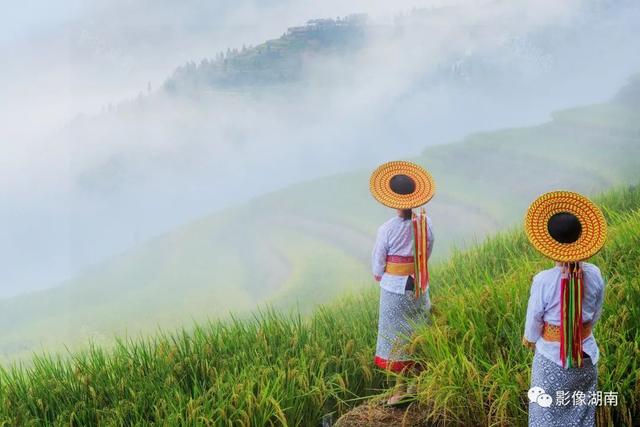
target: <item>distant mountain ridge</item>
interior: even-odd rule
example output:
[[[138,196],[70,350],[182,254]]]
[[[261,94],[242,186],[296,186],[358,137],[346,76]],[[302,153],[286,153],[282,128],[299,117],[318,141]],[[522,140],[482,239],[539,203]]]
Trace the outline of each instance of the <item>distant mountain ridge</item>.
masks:
[[[376,50],[376,43],[404,39],[398,47],[404,49],[407,56],[417,54],[423,39],[451,26],[459,12],[455,5],[429,8],[416,8],[395,18],[392,23],[381,24],[373,23],[364,12],[343,17],[312,19],[304,25],[288,28],[283,35],[255,46],[234,47],[198,62],[192,61],[178,67],[163,83],[162,88],[169,93],[191,95],[204,90],[235,90],[296,83],[303,80],[305,71],[315,68],[314,59],[336,56],[344,58],[357,56],[364,48],[371,47]],[[605,31],[611,17],[634,4],[629,1],[618,2],[588,1],[583,3],[575,21],[565,27],[534,27],[530,33],[520,34],[516,31],[505,29],[496,40],[489,42],[493,46],[484,50],[473,42],[488,36],[483,25],[460,24],[460,37],[468,47],[457,46],[449,55],[434,57],[434,70],[421,70],[423,83],[450,81],[469,85],[490,79],[497,83],[508,75],[513,78],[513,69],[508,68],[516,63],[516,71],[526,77],[547,74],[562,62],[563,57],[571,54],[571,43],[578,41],[585,32]],[[588,42],[583,47],[588,48]]]
[[[269,85],[295,82],[300,79],[306,61],[310,55],[337,55],[350,53],[364,46],[367,29],[367,16],[363,14],[354,14],[343,18],[331,19],[310,19],[305,26],[290,27],[280,38],[267,41],[255,47],[244,47],[240,50],[234,48],[217,54],[214,59],[204,59],[198,64],[191,62],[177,68],[165,82],[163,87],[170,93],[178,93],[204,87],[219,88],[248,87],[258,85]]]
[[[427,35],[430,24],[437,28],[440,17],[452,12],[456,8],[445,7],[433,9],[414,9],[405,16],[397,17],[393,24],[379,25],[371,23],[366,14],[354,14],[341,18],[312,19],[302,26],[291,27],[279,38],[267,41],[254,47],[229,48],[224,52],[220,52],[213,58],[204,58],[198,63],[191,61],[177,68],[163,84],[163,89],[172,94],[191,94],[208,89],[220,90],[243,89],[296,83],[302,80],[305,72],[314,68],[314,60],[333,57],[354,57],[373,40],[384,41],[413,34],[417,37]],[[504,58],[485,58],[484,53],[472,52],[453,55],[437,66],[438,79],[450,79],[469,83],[480,78],[484,78],[502,65]],[[545,73],[553,59],[552,47],[533,36],[525,38],[506,34],[500,52],[513,60],[526,60],[529,69]],[[465,29],[471,33],[477,31],[472,26]]]

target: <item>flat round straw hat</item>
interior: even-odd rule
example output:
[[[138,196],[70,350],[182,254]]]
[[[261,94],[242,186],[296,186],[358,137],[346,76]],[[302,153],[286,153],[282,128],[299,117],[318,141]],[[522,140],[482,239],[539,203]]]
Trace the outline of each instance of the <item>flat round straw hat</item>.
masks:
[[[393,161],[380,165],[372,174],[370,180],[370,190],[374,198],[384,205],[392,208],[401,209],[409,209],[421,206],[427,203],[433,196],[435,192],[435,184],[431,175],[422,167],[414,163],[403,161]]]
[[[596,254],[604,245],[607,233],[607,226],[606,221],[600,209],[589,199],[575,192],[563,191],[555,191],[544,194],[534,201],[528,210],[525,221],[525,231],[529,240],[536,249],[544,255],[556,261],[563,262],[574,262],[586,260]]]

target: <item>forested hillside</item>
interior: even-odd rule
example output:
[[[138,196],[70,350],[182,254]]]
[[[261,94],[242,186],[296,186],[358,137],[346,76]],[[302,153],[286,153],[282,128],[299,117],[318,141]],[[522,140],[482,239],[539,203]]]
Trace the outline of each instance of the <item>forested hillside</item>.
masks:
[[[174,73],[164,84],[164,88],[170,93],[189,93],[193,90],[206,88],[215,89],[225,89],[280,84],[291,84],[301,79],[305,65],[313,57],[329,57],[337,55],[352,55],[364,46],[368,29],[366,25],[366,15],[351,15],[344,18],[311,20],[304,26],[290,28],[280,38],[271,40],[254,47],[243,46],[240,50],[236,48],[218,53],[215,58],[205,58],[198,64],[190,62],[176,69]]]

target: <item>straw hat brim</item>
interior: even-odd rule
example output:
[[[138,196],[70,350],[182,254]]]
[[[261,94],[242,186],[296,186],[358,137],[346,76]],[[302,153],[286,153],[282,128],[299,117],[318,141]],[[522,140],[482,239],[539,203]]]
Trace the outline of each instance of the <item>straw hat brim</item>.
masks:
[[[528,238],[534,247],[545,256],[559,262],[574,262],[586,260],[600,251],[605,243],[607,235],[607,226],[606,221],[600,209],[589,199],[575,192],[563,191],[555,191],[544,194],[534,201],[528,210],[525,220],[525,231]],[[564,212],[569,213],[576,216],[580,223],[582,230],[579,238],[574,243],[560,243],[553,238],[548,229],[549,220],[555,215]]]
[[[423,205],[430,201],[435,193],[435,184],[431,175],[422,167],[414,163],[403,161],[392,161],[379,166],[372,174],[370,180],[370,190],[374,198],[385,206],[398,209],[409,209],[418,207]],[[397,175],[404,175],[412,179],[416,187],[410,194],[400,194],[393,191],[391,187],[391,179]]]

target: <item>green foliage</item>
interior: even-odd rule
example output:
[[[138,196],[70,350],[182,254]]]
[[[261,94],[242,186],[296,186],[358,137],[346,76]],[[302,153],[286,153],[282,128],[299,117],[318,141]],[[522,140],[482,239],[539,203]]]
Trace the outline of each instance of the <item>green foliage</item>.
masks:
[[[342,413],[365,396],[377,394],[386,383],[385,375],[373,367],[377,314],[377,293],[372,290],[316,310],[309,318],[264,309],[249,319],[212,322],[189,332],[159,335],[154,339],[120,342],[111,351],[94,347],[67,360],[44,356],[34,359],[32,366],[7,368],[0,373],[0,421],[7,425],[301,425],[315,425],[326,412]],[[525,423],[531,354],[520,345],[531,277],[550,263],[533,251],[520,230],[502,234],[468,251],[455,253],[450,260],[432,268],[433,324],[419,331],[413,341],[413,349],[426,368],[418,378],[418,397],[433,424],[516,425]],[[607,247],[592,261],[602,269],[607,285],[603,316],[595,331],[602,353],[599,369],[599,389],[619,392],[619,406],[600,408],[598,415],[601,425],[634,425],[640,416],[640,331],[640,187],[633,187],[608,193],[600,198],[612,229]]]

